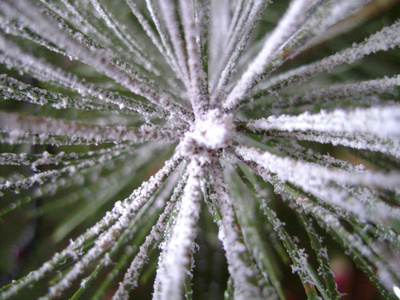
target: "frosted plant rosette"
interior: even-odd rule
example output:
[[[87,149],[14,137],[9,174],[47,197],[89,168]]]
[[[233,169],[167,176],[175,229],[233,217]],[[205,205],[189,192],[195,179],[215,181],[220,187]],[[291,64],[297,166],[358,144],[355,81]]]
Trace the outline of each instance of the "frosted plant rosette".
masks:
[[[397,53],[400,42],[400,22],[388,17],[362,40],[325,56],[312,51],[344,30],[352,30],[367,20],[376,2],[361,0],[291,0],[283,10],[279,1],[213,1],[159,0],[134,1],[2,0],[0,4],[0,60],[4,74],[0,76],[0,165],[13,171],[0,180],[0,193],[3,198],[0,216],[5,217],[27,210],[27,221],[50,215],[61,220],[50,241],[70,243],[34,271],[2,288],[0,298],[6,299],[23,294],[26,287],[37,284],[44,299],[89,297],[97,300],[112,291],[114,299],[128,299],[140,284],[148,262],[156,261],[153,295],[154,299],[179,299],[204,292],[194,284],[198,278],[206,278],[214,288],[208,298],[223,297],[238,299],[285,299],[286,288],[278,266],[289,264],[308,298],[339,299],[340,295],[330,265],[330,244],[341,248],[360,268],[385,298],[394,298],[400,284],[399,245],[399,208],[400,108],[398,104],[399,68],[389,69],[382,63],[369,78],[357,79],[352,66],[366,66],[365,60],[383,53]],[[216,285],[212,276],[198,275],[194,257],[205,248],[195,242],[204,229],[215,247],[222,247],[227,261],[219,264],[230,276]],[[282,207],[297,217],[295,233],[286,225]],[[312,62],[304,63],[300,55],[308,50],[317,56]],[[98,220],[81,235],[76,235],[88,219]],[[299,232],[305,240],[306,248],[301,248],[297,236]],[[353,163],[353,156],[368,166]],[[107,212],[101,209],[110,203],[113,207]],[[145,177],[149,170],[156,170],[150,178]],[[321,232],[334,241],[321,239]],[[29,244],[31,236],[20,243]],[[30,170],[18,171],[28,165]]]

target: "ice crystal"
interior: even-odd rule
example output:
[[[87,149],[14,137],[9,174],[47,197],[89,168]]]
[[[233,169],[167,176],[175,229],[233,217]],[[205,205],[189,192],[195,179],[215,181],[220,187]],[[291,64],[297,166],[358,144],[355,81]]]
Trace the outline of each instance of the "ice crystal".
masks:
[[[289,299],[294,292],[302,298],[339,299],[343,292],[335,262],[348,256],[375,287],[371,293],[379,293],[387,299],[395,299],[400,285],[400,161],[399,51],[400,41],[399,3],[393,0],[192,0],[117,0],[0,0],[0,187],[1,249],[0,298],[143,299],[150,295],[157,299]]]

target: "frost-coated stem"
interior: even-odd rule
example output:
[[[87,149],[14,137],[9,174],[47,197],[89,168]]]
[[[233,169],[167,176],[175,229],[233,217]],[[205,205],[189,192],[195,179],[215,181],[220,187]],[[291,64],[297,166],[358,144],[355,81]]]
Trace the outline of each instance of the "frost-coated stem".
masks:
[[[162,44],[163,38],[161,38],[161,43],[149,23],[141,12],[137,7],[137,6],[133,0],[125,0],[128,5],[142,27],[143,29],[161,54],[178,77],[183,80],[182,76],[175,58],[171,52],[169,47],[164,44]]]
[[[384,188],[393,189],[400,183],[400,172],[383,173],[370,171],[358,172],[353,172],[338,170],[331,170],[322,166],[315,164],[292,159],[288,157],[280,157],[269,152],[263,152],[254,148],[249,148],[242,146],[236,147],[236,152],[247,161],[253,161],[258,163],[272,173],[279,175],[282,181],[288,180],[295,183],[303,182],[307,185],[307,180],[310,180],[310,185],[322,186],[330,182],[336,182],[340,184],[358,185],[363,184],[369,186],[379,186]],[[301,176],[302,177],[307,179],[300,180]]]
[[[0,192],[20,192],[21,190],[28,189],[36,184],[42,184],[45,182],[53,181],[62,176],[71,177],[78,173],[83,172],[88,169],[104,164],[109,161],[118,158],[123,153],[122,149],[116,151],[119,146],[115,146],[110,149],[107,149],[103,151],[99,151],[91,158],[90,156],[85,159],[80,159],[79,155],[69,155],[64,158],[62,154],[54,156],[51,155],[46,152],[32,162],[32,169],[36,171],[34,175],[17,180],[7,180],[0,184]],[[59,169],[53,169],[40,172],[37,169],[37,165],[57,163],[62,159],[64,161],[68,161],[68,157],[76,163],[72,165],[69,164]],[[16,160],[20,165],[24,164],[24,160],[28,155],[25,153],[18,157],[12,156],[11,159],[14,158],[11,162],[12,164],[16,164]],[[6,156],[0,155],[0,166],[4,162],[10,162],[10,155]],[[130,151],[131,153],[138,147],[133,147]],[[1,215],[1,209],[0,211],[0,217]]]
[[[95,68],[98,72],[106,75],[114,80],[134,93],[144,97],[151,102],[162,107],[170,112],[173,106],[178,110],[179,105],[174,105],[172,99],[164,93],[156,90],[132,78],[128,75],[119,71],[111,62],[111,57],[105,53],[98,51],[94,53],[84,46],[75,41],[65,32],[59,29],[55,21],[45,17],[40,13],[36,7],[26,0],[21,0],[12,4],[12,5],[3,7],[4,10],[14,14],[18,18],[23,18],[29,24],[30,28],[56,44],[70,53],[75,57],[79,58]],[[13,5],[17,6],[19,10],[15,9]],[[29,10],[29,15],[25,13]],[[7,1],[2,4],[6,5]]]
[[[186,55],[184,50],[185,46],[178,27],[178,21],[176,13],[176,5],[170,0],[161,0],[159,3],[169,35],[170,40],[172,44],[180,69],[183,74],[184,78],[184,82],[188,90],[190,87],[190,76],[189,71],[187,66]]]
[[[38,134],[45,134],[59,136],[68,136],[72,139],[77,138],[85,139],[89,143],[103,143],[113,141],[118,142],[129,141],[137,143],[166,139],[172,142],[177,140],[176,131],[163,130],[163,129],[150,126],[145,124],[138,128],[134,129],[122,126],[115,127],[107,126],[89,125],[74,121],[69,121],[29,116],[25,116],[17,114],[5,113],[0,113],[0,128],[4,131],[16,134],[19,132],[28,132]]]
[[[316,196],[326,202],[338,206],[355,215],[362,220],[370,220],[377,223],[388,217],[395,219],[400,217],[400,210],[397,208],[382,202],[377,203],[371,202],[361,196],[360,198],[350,194],[344,187],[347,185],[357,185],[376,186],[394,190],[400,183],[400,172],[392,172],[388,174],[368,171],[360,173],[356,173],[339,170],[331,170],[321,166],[294,160],[287,157],[280,157],[268,152],[263,152],[254,148],[250,148],[242,146],[238,146],[235,151],[245,162],[255,162],[258,166],[258,172],[266,172],[276,175],[278,179],[284,182],[289,182]]]
[[[270,105],[276,108],[297,107],[302,105],[306,105],[319,103],[326,104],[340,102],[340,100],[347,99],[352,100],[353,104],[360,103],[365,103],[374,102],[373,96],[378,94],[389,93],[395,95],[394,88],[400,86],[400,74],[392,77],[386,77],[379,79],[375,79],[351,83],[335,85],[330,87],[306,93],[302,95],[297,95],[287,98],[280,97],[279,101],[272,97],[266,100],[260,102],[260,106]]]
[[[215,86],[215,82],[218,78],[217,73],[218,68],[222,56],[225,52],[224,46],[228,38],[225,33],[229,25],[230,20],[229,7],[229,0],[211,1],[210,6],[211,4],[211,28],[209,38],[209,51],[210,55],[209,72],[209,78],[211,91],[214,86]]]
[[[121,109],[125,108],[136,111],[148,116],[154,114],[160,117],[164,117],[168,115],[168,112],[160,107],[153,108],[144,103],[139,103],[121,96],[115,92],[105,90],[85,81],[74,74],[62,70],[24,51],[14,43],[6,39],[4,35],[0,32],[0,48],[4,52],[0,54],[0,61],[11,67],[15,67],[32,74],[34,77],[44,81],[49,81],[54,83],[58,86],[63,86],[69,89],[75,90],[82,96],[89,96],[100,99],[100,100],[118,105]],[[189,121],[191,118],[187,114]]]
[[[124,280],[120,284],[118,289],[115,293],[113,297],[114,300],[125,299],[129,299],[129,292],[137,286],[140,272],[147,261],[150,253],[161,241],[164,234],[167,228],[167,224],[170,219],[179,196],[181,196],[188,179],[188,173],[186,173],[176,187],[162,214],[159,217],[156,224],[152,228],[151,233],[147,236],[145,241],[140,248],[138,253],[132,261],[130,266],[124,276]]]
[[[201,168],[194,159],[188,167],[189,177],[183,193],[179,211],[175,224],[172,229],[172,233],[167,239],[166,243],[162,247],[163,251],[160,257],[155,284],[155,290],[154,299],[161,300],[178,299],[182,299],[185,279],[188,271],[191,272],[191,255],[194,251],[195,246],[194,242],[197,232],[197,221],[199,217],[201,196],[200,185],[200,178]]]
[[[2,97],[1,101],[7,100],[24,101],[37,105],[43,106],[48,105],[56,109],[62,109],[73,108],[79,110],[86,111],[91,110],[119,115],[120,113],[132,115],[137,115],[137,113],[125,107],[124,107],[110,103],[99,103],[87,97],[83,98],[66,96],[61,93],[56,93],[43,89],[34,87],[31,85],[24,83],[6,75],[0,75],[0,94]]]
[[[243,5],[243,1],[237,1],[234,14],[231,19],[229,12],[229,5],[228,1],[220,1],[214,4],[214,17],[213,21],[215,29],[212,33],[212,46],[213,44],[212,52],[216,57],[215,61],[213,60],[210,86],[213,93],[220,78],[220,74],[224,67],[224,62],[226,62],[229,56],[234,49],[234,42],[238,40],[238,36],[244,27],[245,20],[247,19],[251,9],[254,5],[253,1],[249,1]],[[227,29],[229,33],[228,35],[223,34]]]
[[[327,112],[323,111],[316,114],[305,113],[297,116],[282,115],[278,117],[272,115],[266,119],[253,120],[249,120],[247,127],[253,131],[262,130],[269,131],[276,130],[292,132],[293,131],[299,131],[306,132],[311,130],[313,131],[330,133],[365,134],[371,134],[383,139],[387,138],[400,136],[400,128],[397,126],[400,119],[400,106],[395,105],[369,108],[359,108],[353,111],[338,109],[331,112]]]
[[[106,23],[107,25],[119,39],[122,43],[126,45],[129,50],[130,54],[143,61],[143,66],[148,70],[156,74],[156,75],[160,75],[160,71],[156,69],[153,65],[144,55],[143,50],[133,37],[129,35],[128,31],[124,30],[114,17],[104,8],[98,0],[90,0],[90,1],[101,17]]]
[[[248,19],[245,23],[244,28],[239,27],[237,30],[240,34],[237,33],[238,37],[231,43],[227,47],[225,51],[227,58],[224,60],[227,60],[224,69],[220,72],[218,72],[219,78],[217,85],[213,91],[212,98],[212,102],[213,104],[221,102],[226,90],[227,85],[229,80],[235,72],[238,67],[237,65],[242,53],[243,53],[251,36],[252,32],[260,18],[262,13],[266,8],[270,0],[260,0],[256,1],[250,12]]]
[[[155,2],[155,0],[146,0],[146,4],[156,28],[157,32],[160,37],[163,46],[166,50],[168,57],[170,57],[176,69],[179,74],[179,78],[185,83],[187,79],[185,76],[184,71],[180,68],[180,64],[176,55],[175,55],[171,41],[168,35],[168,30],[162,22],[162,18],[160,14],[156,9],[158,5]]]
[[[243,241],[237,225],[236,216],[234,208],[234,202],[227,191],[227,187],[223,181],[221,169],[216,167],[212,173],[211,182],[215,189],[215,194],[211,195],[212,199],[217,202],[220,209],[221,219],[219,226],[219,237],[223,244],[225,250],[228,263],[228,268],[234,282],[234,297],[241,300],[248,299],[263,299],[260,287],[257,285],[254,271],[250,264],[250,261],[247,247]]]
[[[190,100],[192,104],[195,115],[200,116],[204,114],[207,110],[209,101],[207,87],[207,78],[202,65],[200,45],[198,43],[200,40],[200,33],[195,21],[194,5],[192,1],[180,0],[181,16],[183,22],[183,26],[185,34],[186,47],[187,51],[190,80],[190,84],[189,93],[191,98]]]
[[[351,64],[367,56],[380,51],[387,51],[399,47],[400,43],[400,36],[398,33],[400,30],[400,20],[389,26],[385,27],[379,31],[365,39],[362,43],[354,44],[351,47],[327,57],[319,61],[293,69],[270,79],[265,83],[260,85],[260,89],[253,92],[250,98],[257,99],[266,94],[269,94],[282,89],[305,81],[320,73],[327,71],[331,71],[333,68],[342,64]]]
[[[224,103],[224,109],[230,110],[240,101],[242,97],[246,95],[250,89],[254,86],[255,80],[259,75],[263,73],[265,68],[270,62],[274,54],[285,41],[302,25],[305,20],[306,15],[305,12],[310,6],[314,0],[293,0],[284,16],[270,36],[265,42],[260,54],[255,58],[229,95]]]
[[[54,298],[71,285],[74,280],[95,260],[100,257],[109,246],[113,244],[116,239],[124,229],[128,227],[138,212],[148,201],[155,191],[172,171],[171,166],[167,164],[163,168],[147,182],[143,183],[141,187],[134,191],[129,198],[123,201],[117,201],[111,213],[107,214],[103,219],[108,223],[109,223],[115,220],[115,223],[109,228],[101,233],[94,245],[68,272],[59,282],[50,287],[48,295],[45,296],[48,298]]]
[[[51,289],[49,296],[56,296],[58,292],[63,290],[70,286],[72,281],[84,270],[84,266],[97,257],[102,253],[101,245],[106,246],[110,238],[112,242],[116,237],[112,235],[115,230],[122,229],[129,225],[129,217],[127,220],[127,214],[133,214],[152,196],[162,183],[177,167],[183,158],[176,154],[153,176],[147,181],[143,182],[139,188],[133,191],[131,195],[123,201],[116,202],[112,211],[108,212],[105,217],[76,239],[70,241],[70,245],[64,249],[61,253],[56,253],[51,260],[45,263],[37,270],[31,273],[25,277],[11,284],[8,289],[1,293],[2,298],[8,298],[16,294],[22,288],[44,277],[50,273],[68,258],[71,258],[74,262],[81,258],[81,248],[89,241],[103,232],[101,240],[97,240],[97,249],[94,249],[90,255],[86,255],[85,263],[81,262],[68,273],[69,275]],[[119,221],[113,226],[114,230],[108,229],[117,220]]]

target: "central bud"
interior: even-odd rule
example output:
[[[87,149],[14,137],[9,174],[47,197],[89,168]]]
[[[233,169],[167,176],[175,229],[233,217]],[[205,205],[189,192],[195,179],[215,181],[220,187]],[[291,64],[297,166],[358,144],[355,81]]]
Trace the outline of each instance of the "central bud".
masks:
[[[230,144],[234,128],[231,114],[223,114],[217,109],[213,109],[208,112],[199,119],[196,120],[195,126],[194,130],[187,133],[179,146],[181,153],[185,155],[189,155],[201,152],[203,150],[216,150],[224,148]]]
[[[232,121],[232,115],[223,115],[216,109],[210,111],[200,120],[196,121],[196,126],[192,136],[198,144],[209,149],[217,150],[218,149],[224,148],[230,143],[234,127]]]

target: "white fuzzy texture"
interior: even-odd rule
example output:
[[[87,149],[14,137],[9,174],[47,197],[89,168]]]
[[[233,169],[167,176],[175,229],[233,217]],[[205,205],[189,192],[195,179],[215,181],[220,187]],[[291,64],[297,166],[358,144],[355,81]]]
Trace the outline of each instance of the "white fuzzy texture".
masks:
[[[170,40],[173,47],[174,55],[176,59],[180,69],[183,75],[184,82],[186,86],[190,86],[189,72],[188,67],[186,61],[184,50],[184,42],[179,31],[175,9],[175,3],[170,0],[160,0],[159,3],[163,17],[165,22],[165,26],[168,31]]]
[[[228,115],[219,116],[219,112],[216,110],[212,110],[203,119],[196,122],[196,129],[193,137],[199,144],[212,149],[217,149],[224,148],[230,143],[234,128],[233,129],[232,116]]]
[[[254,271],[250,264],[250,260],[248,250],[242,239],[241,233],[238,230],[233,200],[227,192],[227,188],[222,179],[222,174],[216,170],[213,175],[212,182],[215,187],[215,190],[219,206],[222,220],[219,223],[219,232],[218,236],[222,242],[225,250],[228,264],[228,269],[234,282],[234,298],[239,300],[250,299],[263,299],[261,288],[254,283],[255,277]]]
[[[113,297],[114,300],[125,299],[129,299],[129,291],[137,286],[140,272],[148,259],[149,252],[155,245],[160,243],[167,229],[167,223],[176,205],[179,196],[181,195],[187,181],[187,173],[176,187],[170,200],[167,204],[163,212],[159,217],[157,223],[153,226],[149,235],[147,236],[145,241],[140,248],[139,252],[132,261],[130,266],[125,274],[123,282],[121,282],[118,289],[115,293]]]
[[[358,109],[350,111],[339,109],[332,112],[321,111],[319,114],[310,114],[307,112],[297,116],[282,115],[277,117],[271,116],[265,119],[255,120],[250,120],[247,126],[252,130],[264,130],[301,131],[307,131],[311,130],[320,132],[343,133],[350,133],[354,134],[361,133],[369,133],[381,138],[386,138],[400,135],[400,128],[398,125],[400,121],[400,106],[377,107],[362,109]]]
[[[18,191],[30,188],[35,184],[43,184],[44,182],[53,181],[63,176],[71,177],[78,173],[93,167],[105,164],[106,162],[114,160],[120,153],[120,151],[124,149],[117,145],[108,149],[104,149],[92,153],[89,152],[87,159],[81,160],[74,165],[69,166],[69,165],[59,169],[55,169],[38,172],[37,167],[43,164],[58,164],[63,159],[73,161],[79,158],[78,154],[65,155],[61,153],[57,155],[51,155],[47,152],[44,153],[35,157],[37,159],[30,161],[26,159],[26,154],[21,156],[0,154],[0,165],[5,163],[10,164],[31,164],[32,169],[37,172],[31,176],[15,180],[8,180],[0,184],[0,191],[10,190],[14,191]],[[135,151],[136,147],[131,147],[131,149],[127,151],[127,153]],[[90,154],[94,154],[91,158]]]
[[[323,72],[332,70],[333,68],[342,64],[351,64],[367,56],[380,51],[385,51],[399,47],[400,43],[400,36],[398,33],[400,29],[400,23],[399,21],[389,26],[385,27],[370,36],[362,42],[358,44],[353,44],[353,46],[342,51],[338,52],[319,61],[308,65],[304,65],[273,77],[268,82],[259,85],[261,90],[272,92],[271,90],[279,89],[281,88],[276,88],[277,85],[281,87],[290,86],[303,82]],[[254,90],[253,94],[259,91]]]
[[[53,298],[59,293],[71,286],[72,282],[95,260],[104,253],[104,249],[114,242],[118,236],[123,230],[129,226],[132,220],[137,213],[145,204],[152,195],[161,184],[163,179],[172,173],[177,166],[179,160],[176,155],[172,160],[166,162],[164,166],[153,176],[147,181],[142,183],[140,187],[133,191],[131,195],[123,201],[116,202],[113,209],[106,214],[104,218],[87,231],[87,233],[78,238],[78,242],[72,243],[71,246],[72,250],[80,249],[86,241],[95,236],[100,234],[93,247],[77,262],[73,266],[65,275],[61,280],[49,288],[49,292],[47,298]],[[41,267],[38,272],[41,277],[46,276],[45,270],[41,271],[44,267]],[[67,257],[70,247],[62,252],[63,257]],[[56,255],[51,261],[60,260]],[[50,265],[54,268],[56,264]],[[31,280],[31,278],[26,278],[26,280]],[[24,285],[24,282],[19,283]]]
[[[21,0],[13,3],[22,11],[30,13],[23,14],[19,13],[14,7],[10,6],[6,3],[0,3],[0,8],[12,16],[14,16],[35,32],[40,32],[41,35],[71,54],[74,59],[78,59],[93,66],[97,71],[111,78],[116,82],[127,88],[132,92],[144,97],[153,103],[167,109],[173,105],[169,96],[162,92],[155,90],[148,85],[133,78],[126,73],[121,71],[111,63],[112,57],[105,51],[99,51],[93,52],[89,49],[76,41],[65,32],[59,29],[56,22],[50,18],[46,18],[37,8],[28,1]],[[179,106],[175,106],[175,110],[179,110]]]
[[[146,124],[136,129],[119,126],[114,127],[108,126],[89,125],[74,121],[66,121],[47,118],[27,116],[25,117],[18,114],[8,114],[0,112],[0,127],[3,131],[21,135],[28,133],[42,134],[44,133],[57,136],[69,136],[71,139],[76,138],[80,138],[85,140],[89,143],[101,143],[113,141],[129,141],[137,143],[140,143],[151,140],[159,140],[163,134],[163,130],[154,130],[155,128]],[[167,131],[171,137],[176,136],[176,133],[168,130]]]
[[[323,144],[342,145],[346,147],[350,147],[356,149],[366,149],[372,151],[384,153],[391,155],[397,158],[400,158],[400,140],[398,137],[394,137],[387,139],[380,139],[373,135],[369,134],[348,134],[338,133],[340,134],[321,132],[310,132],[280,132],[276,134],[277,135],[284,138],[317,142]],[[275,135],[275,133],[270,134]]]
[[[229,41],[222,51],[222,59],[218,58],[219,64],[216,65],[222,70],[216,70],[214,73],[214,80],[210,83],[213,89],[212,98],[213,103],[221,100],[220,97],[224,94],[226,86],[230,77],[236,72],[238,61],[250,38],[253,29],[257,24],[263,12],[270,1],[266,0],[259,0],[247,4],[245,8],[247,11],[243,13],[236,26],[232,33],[228,35]],[[226,62],[226,65],[221,64]]]
[[[227,98],[224,104],[224,109],[230,109],[235,106],[240,99],[247,93],[254,83],[254,81],[264,70],[268,63],[270,63],[273,55],[287,40],[301,25],[304,21],[306,16],[305,11],[309,8],[313,1],[314,0],[293,0],[290,5],[287,11],[273,32],[265,42],[263,48],[257,57],[255,58]]]
[[[70,1],[32,0],[0,0],[0,64],[9,75],[0,76],[0,105],[8,108],[0,114],[0,142],[12,144],[73,145],[113,143],[88,152],[82,147],[64,147],[54,154],[46,152],[38,154],[26,145],[15,147],[15,153],[0,153],[0,165],[30,165],[34,172],[27,175],[14,174],[0,179],[0,194],[29,191],[10,203],[11,211],[40,197],[54,194],[55,206],[84,199],[100,209],[105,201],[113,201],[119,186],[126,186],[140,168],[150,166],[158,150],[164,150],[156,141],[161,140],[173,145],[179,141],[176,152],[157,173],[145,181],[126,198],[113,202],[114,206],[103,218],[38,269],[5,288],[0,298],[18,297],[18,290],[43,281],[71,262],[57,281],[50,281],[46,299],[72,295],[64,292],[80,278],[95,271],[80,283],[82,288],[88,287],[102,263],[110,265],[112,278],[119,278],[120,265],[113,265],[113,254],[123,252],[123,247],[131,245],[121,258],[137,254],[131,261],[114,299],[128,299],[130,290],[139,285],[139,276],[153,249],[160,245],[161,250],[154,288],[154,299],[173,300],[183,298],[185,282],[191,275],[201,204],[201,187],[219,230],[218,236],[225,249],[233,299],[274,299],[264,293],[272,283],[279,293],[279,283],[273,283],[269,267],[258,269],[259,252],[263,245],[252,243],[249,235],[258,233],[256,223],[246,213],[257,206],[246,204],[254,197],[243,197],[243,201],[234,201],[236,196],[224,182],[222,166],[229,160],[241,175],[237,178],[250,186],[256,177],[251,170],[273,185],[276,193],[291,199],[294,209],[301,208],[329,234],[335,235],[348,251],[362,255],[386,285],[392,284],[389,270],[399,267],[390,261],[387,254],[400,244],[396,225],[400,217],[400,209],[396,206],[400,183],[400,172],[367,171],[349,162],[318,153],[298,142],[304,140],[345,146],[350,148],[381,152],[376,155],[377,168],[391,169],[390,163],[400,156],[400,106],[379,95],[399,87],[400,76],[330,87],[312,85],[304,88],[305,97],[297,94],[286,97],[278,92],[343,64],[350,64],[378,51],[386,51],[400,46],[400,22],[387,26],[364,41],[314,63],[284,72],[277,69],[283,62],[304,50],[310,40],[356,10],[370,0],[292,0],[274,29],[262,36],[260,19],[274,15],[264,11],[270,0],[195,0],[167,0],[123,1],[137,20],[118,15],[124,8],[113,7],[105,0]],[[312,105],[345,98],[351,105],[370,104],[369,98],[360,100],[365,95],[373,97],[379,105],[369,108],[341,109],[296,115],[272,115],[276,108],[295,109],[294,103]],[[249,111],[235,115],[230,112],[254,98],[275,94],[284,100],[267,108],[265,118],[248,121]],[[95,210],[82,208],[80,212],[65,220],[53,236],[61,240]],[[270,140],[265,152],[242,144],[242,140],[251,143],[252,136],[243,137],[241,131],[245,125],[250,132],[265,131]],[[309,272],[307,254],[296,246],[289,254],[295,257],[294,271]],[[284,233],[283,222],[276,218],[264,233]],[[173,192],[179,173],[175,171],[183,159],[188,166],[182,179]],[[43,90],[11,78],[17,71],[24,81],[38,80]],[[253,88],[275,69],[277,76],[264,83],[262,92]],[[367,243],[357,229],[366,224],[370,227]],[[142,245],[137,244],[137,237],[148,233]],[[254,187],[255,195],[264,186],[257,181]],[[282,240],[297,242],[295,238],[280,234]],[[33,212],[45,211],[47,206],[37,206]],[[56,199],[63,192],[71,189],[72,193]],[[137,144],[142,144],[140,153],[135,153]],[[51,51],[57,53],[55,57],[46,55]],[[11,101],[20,101],[13,109]],[[57,116],[51,115],[52,109],[57,109]],[[234,117],[240,120],[235,129]],[[342,220],[351,221],[343,227]],[[49,170],[55,163],[61,166]]]
[[[18,68],[33,75],[40,80],[53,82],[66,88],[77,92],[84,97],[91,96],[99,99],[103,101],[126,107],[128,109],[140,112],[144,116],[149,115],[145,108],[142,104],[125,99],[116,93],[98,87],[79,79],[75,74],[64,71],[22,50],[19,46],[7,39],[0,33],[0,48],[3,53],[0,53],[0,61],[7,64],[8,66]],[[159,107],[156,112],[160,117],[166,114],[159,114],[160,112]]]
[[[200,114],[208,102],[208,96],[204,87],[207,85],[206,80],[206,75],[203,69],[202,64],[200,47],[196,39],[199,37],[199,30],[196,25],[195,20],[194,4],[192,1],[180,0],[181,16],[183,23],[188,59],[188,67],[190,78],[190,84],[188,88],[193,109],[196,115]]]
[[[376,79],[347,84],[342,84],[331,86],[330,87],[310,92],[303,95],[298,95],[272,103],[273,107],[278,107],[296,104],[306,104],[327,103],[335,101],[340,101],[341,99],[353,97],[357,99],[358,102],[362,103],[365,99],[367,104],[371,97],[364,97],[367,96],[371,96],[385,92],[392,92],[396,86],[400,86],[400,75],[390,77],[385,77],[380,79]]]
[[[200,119],[196,121],[195,129],[191,132],[187,133],[178,148],[182,155],[190,155],[197,152],[199,147],[211,150],[216,150],[224,148],[230,144],[234,130],[232,119],[232,115],[228,114],[222,115],[219,110],[215,109],[210,111]]]
[[[200,182],[197,174],[199,168],[194,160],[189,167],[191,169],[187,184],[184,189],[178,216],[170,237],[166,244],[160,257],[159,268],[157,272],[156,283],[159,282],[160,289],[155,289],[154,299],[160,299],[164,300],[175,299],[182,299],[182,295],[185,277],[187,276],[187,272],[191,267],[191,255],[194,249],[194,241],[197,231],[197,223],[200,211],[200,201],[201,197],[200,188]]]
[[[267,173],[276,175],[278,179],[284,182],[289,182],[316,196],[324,201],[340,207],[364,220],[371,220],[378,223],[389,216],[396,218],[400,218],[400,210],[392,207],[383,202],[371,202],[364,196],[360,194],[356,195],[349,190],[345,185],[356,185],[379,186],[384,188],[393,189],[400,185],[400,173],[396,172],[387,173],[357,172],[357,173],[340,170],[332,170],[316,164],[308,163],[296,160],[286,157],[281,157],[268,152],[263,152],[257,149],[240,146],[235,151],[246,161],[252,161],[258,164],[260,168],[256,169],[261,173]]]

